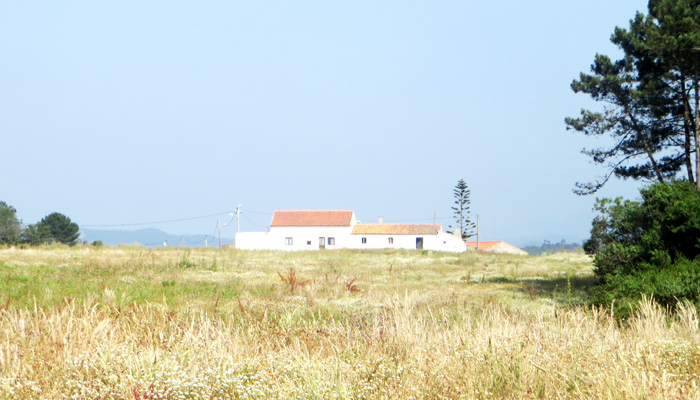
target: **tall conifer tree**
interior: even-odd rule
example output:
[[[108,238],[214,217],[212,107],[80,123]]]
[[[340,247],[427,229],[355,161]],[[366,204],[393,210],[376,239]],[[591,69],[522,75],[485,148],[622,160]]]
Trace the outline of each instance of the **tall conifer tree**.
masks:
[[[475,224],[470,219],[470,206],[471,202],[470,197],[470,191],[466,183],[463,179],[460,179],[453,190],[455,206],[451,207],[453,211],[456,224],[454,227],[450,226],[453,229],[459,229],[462,238],[465,239],[474,236],[474,232]]]

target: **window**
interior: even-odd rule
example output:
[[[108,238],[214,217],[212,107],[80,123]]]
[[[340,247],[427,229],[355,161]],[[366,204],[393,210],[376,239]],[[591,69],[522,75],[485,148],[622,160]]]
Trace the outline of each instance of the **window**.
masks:
[[[285,245],[291,245],[293,244],[293,240],[292,237],[286,237],[285,240]]]
[[[335,245],[335,238],[333,237],[328,237],[327,242],[328,245]]]
[[[311,241],[309,241],[311,240],[307,241],[307,245],[311,245]]]
[[[389,237],[388,239],[388,243],[391,244],[395,243],[394,242],[393,237]]]
[[[366,237],[362,237],[361,240],[362,244],[366,244],[367,243],[367,239]]]

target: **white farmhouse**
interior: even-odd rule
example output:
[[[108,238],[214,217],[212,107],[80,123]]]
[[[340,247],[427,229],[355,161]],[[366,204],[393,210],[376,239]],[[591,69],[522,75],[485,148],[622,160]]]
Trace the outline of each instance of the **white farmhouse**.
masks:
[[[357,222],[353,211],[275,211],[268,232],[238,232],[235,239],[237,249],[299,250],[340,249],[344,248],[357,249],[381,249],[385,248],[408,249],[420,249],[455,252],[464,252],[467,248],[463,240],[443,231],[439,224],[362,224]]]
[[[236,248],[241,249],[294,250],[317,250],[325,248],[333,249],[349,247],[352,228],[356,223],[354,211],[275,211],[268,232],[242,232],[236,233],[235,240]]]
[[[466,244],[462,239],[442,231],[441,225],[437,224],[358,224],[353,227],[352,238],[353,248],[363,248],[374,249],[389,248],[412,249],[420,249],[455,252],[466,252]]]

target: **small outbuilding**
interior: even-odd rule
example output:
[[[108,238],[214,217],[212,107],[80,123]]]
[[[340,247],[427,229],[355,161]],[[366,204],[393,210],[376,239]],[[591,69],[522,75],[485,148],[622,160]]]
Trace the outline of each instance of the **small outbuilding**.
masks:
[[[469,249],[479,250],[483,252],[505,254],[529,255],[529,253],[503,241],[481,241],[479,242],[466,242]]]

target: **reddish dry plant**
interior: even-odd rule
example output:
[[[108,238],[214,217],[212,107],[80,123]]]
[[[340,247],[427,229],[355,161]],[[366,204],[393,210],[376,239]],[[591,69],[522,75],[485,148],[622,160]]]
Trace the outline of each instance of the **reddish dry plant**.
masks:
[[[294,293],[297,287],[303,287],[309,281],[301,279],[297,276],[296,271],[291,267],[289,273],[285,276],[278,272],[278,274],[283,283],[284,283],[290,288],[290,293]]]
[[[338,274],[335,278],[335,283],[337,284],[340,277],[342,273],[338,273]],[[326,272],[325,277],[325,281],[328,282],[329,280],[328,274]]]
[[[0,311],[5,310],[7,310],[10,304],[11,299],[12,298],[8,297],[5,303],[1,308],[0,306]]]
[[[135,400],[154,400],[160,398],[157,393],[155,389],[155,381],[153,381],[146,390],[143,391],[143,394],[141,394],[142,388],[140,387],[136,387],[132,388],[132,393]]]
[[[214,311],[216,311],[218,307],[220,299],[220,295],[221,294],[217,293],[217,297],[214,305]]]
[[[355,282],[357,278],[353,278],[352,280],[345,282],[346,290],[356,293],[361,291],[354,282]]]

